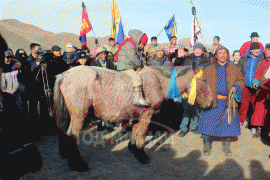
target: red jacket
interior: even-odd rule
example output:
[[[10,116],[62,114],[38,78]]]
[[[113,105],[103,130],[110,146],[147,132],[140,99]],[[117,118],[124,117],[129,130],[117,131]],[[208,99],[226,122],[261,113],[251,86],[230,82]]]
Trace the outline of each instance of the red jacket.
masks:
[[[247,41],[249,42],[245,42],[241,47],[240,50],[240,54],[242,57],[245,53],[246,54],[247,49],[249,49],[251,44],[251,41]],[[260,45],[261,49],[265,52],[265,51],[264,47],[262,43],[258,42]]]
[[[270,59],[268,58],[266,59],[264,59],[261,63],[261,64],[255,74],[254,79],[258,80],[259,82],[262,76],[266,71],[270,65]]]

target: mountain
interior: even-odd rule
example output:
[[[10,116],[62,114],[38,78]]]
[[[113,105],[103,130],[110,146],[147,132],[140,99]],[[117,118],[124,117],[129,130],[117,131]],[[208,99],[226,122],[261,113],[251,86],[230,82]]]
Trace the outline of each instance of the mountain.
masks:
[[[15,53],[16,50],[20,48],[24,49],[30,55],[30,51],[29,47],[31,43],[37,43],[41,45],[44,50],[51,49],[52,46],[57,45],[62,48],[62,52],[65,51],[65,47],[67,43],[72,42],[74,46],[80,48],[79,35],[71,33],[63,32],[55,34],[51,32],[46,31],[40,28],[33,25],[24,23],[19,21],[15,19],[4,19],[0,21],[0,30],[2,35],[6,41],[8,45],[13,51]],[[183,44],[191,51],[190,44],[190,38],[183,38],[178,41],[179,44]],[[95,44],[93,37],[87,37],[88,46],[91,52]],[[109,36],[104,37],[97,37],[100,45],[104,45],[108,42]],[[163,43],[160,45],[166,46],[169,44],[167,43]]]

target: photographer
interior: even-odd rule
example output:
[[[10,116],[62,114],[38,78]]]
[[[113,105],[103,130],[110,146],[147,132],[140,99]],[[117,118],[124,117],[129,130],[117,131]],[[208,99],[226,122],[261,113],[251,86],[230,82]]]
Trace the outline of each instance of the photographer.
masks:
[[[48,119],[49,117],[47,100],[45,95],[43,79],[43,69],[47,70],[47,64],[46,60],[42,57],[41,52],[41,47],[39,44],[33,43],[30,45],[30,49],[31,53],[27,59],[30,64],[31,70],[29,80],[31,84],[31,88],[29,90],[29,113],[30,117],[34,119],[38,119],[38,114],[37,107],[39,101],[40,109],[40,118],[43,119]]]

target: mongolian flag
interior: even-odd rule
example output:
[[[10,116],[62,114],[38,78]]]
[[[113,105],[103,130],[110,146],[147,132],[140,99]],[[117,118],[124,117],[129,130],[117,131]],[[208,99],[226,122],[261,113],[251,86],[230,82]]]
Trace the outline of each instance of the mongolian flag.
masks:
[[[111,33],[111,37],[114,38],[115,38],[116,30],[117,26],[119,22],[120,16],[118,8],[114,0],[112,2],[112,22]]]
[[[121,19],[120,18],[119,28],[118,29],[117,44],[120,45],[124,40],[124,33]]]
[[[170,40],[172,36],[176,36],[177,32],[176,28],[177,29],[176,25],[175,16],[174,14],[173,16],[169,21],[168,23],[164,28],[169,39]]]
[[[86,35],[89,31],[90,32],[92,27],[87,14],[86,9],[86,5],[85,7],[84,3],[82,3],[83,10],[82,11],[82,20],[80,32],[80,39],[79,37],[81,44],[81,48],[83,48],[83,46],[87,46],[87,42]]]

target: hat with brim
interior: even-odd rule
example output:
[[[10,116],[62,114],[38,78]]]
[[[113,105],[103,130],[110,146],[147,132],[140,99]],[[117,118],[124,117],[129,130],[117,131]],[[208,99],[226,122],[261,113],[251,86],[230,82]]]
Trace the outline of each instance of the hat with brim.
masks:
[[[179,45],[179,49],[180,48],[184,49],[184,51],[189,52],[189,50],[183,45]]]
[[[54,46],[50,49],[53,51],[60,51],[62,49],[60,47],[55,45],[56,46]]]
[[[251,37],[250,35],[251,39],[253,37],[260,37],[257,32],[255,32],[251,33]]]
[[[107,52],[106,49],[102,48],[104,47],[100,47],[98,48],[97,48],[95,56],[97,57],[99,54],[104,52],[105,54]]]
[[[80,52],[78,53],[78,57],[79,61],[81,59],[87,59],[86,53],[83,51],[84,52]]]

